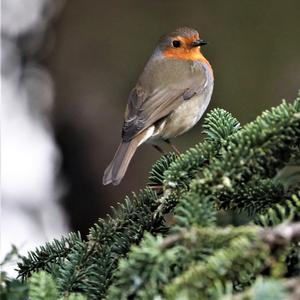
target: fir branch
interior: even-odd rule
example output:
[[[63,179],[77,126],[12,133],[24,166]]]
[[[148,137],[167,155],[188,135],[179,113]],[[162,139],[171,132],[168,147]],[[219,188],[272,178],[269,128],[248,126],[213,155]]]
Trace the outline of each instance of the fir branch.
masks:
[[[28,281],[29,289],[29,299],[32,300],[88,300],[84,295],[76,293],[68,294],[69,295],[60,296],[56,283],[53,278],[50,274],[44,271],[40,271],[33,274]]]
[[[148,181],[149,181],[149,185],[158,186],[163,186],[164,178],[164,172],[169,169],[170,165],[179,157],[175,154],[173,153],[169,153],[165,155],[164,155],[153,165],[151,170],[150,173]]]
[[[300,299],[300,278],[284,279],[278,279],[258,277],[255,282],[251,287],[240,293],[235,294],[231,292],[227,293],[219,298],[222,300],[280,300],[284,299],[289,300],[296,300]]]
[[[293,147],[300,143],[300,119],[297,114],[300,113],[294,108],[298,107],[296,100],[294,104],[284,103],[268,112],[263,113],[263,115],[228,138],[228,142],[221,150],[221,157],[213,157],[210,162],[190,183],[190,190],[185,197],[191,197],[189,194],[197,192],[199,201],[203,202],[205,197],[211,197],[220,209],[226,205],[228,208],[243,207],[243,201],[245,188],[240,189],[241,185],[244,186],[250,182],[255,178],[273,178],[277,169],[284,166],[284,162],[288,160],[292,153]],[[233,191],[234,191],[234,198],[226,196]],[[261,204],[253,203],[253,207],[261,207]],[[255,187],[252,185],[252,189],[248,189],[251,193]],[[257,190],[256,194],[266,192]],[[250,193],[248,199],[254,200]],[[270,187],[270,182],[263,188]],[[268,205],[267,201],[263,201],[265,206]],[[258,185],[257,189],[261,189],[261,185]],[[238,197],[240,191],[243,193]]]
[[[254,274],[259,272],[263,266],[265,261],[269,255],[269,250],[264,244],[260,244],[253,248],[250,246],[257,240],[243,237],[238,237],[232,241],[228,248],[220,250],[210,257],[206,261],[190,267],[188,270],[178,277],[170,284],[166,286],[165,293],[168,299],[178,299],[181,297],[185,297],[189,299],[194,299],[198,297],[202,299],[215,299],[220,292],[215,286],[225,286],[226,281],[244,283],[248,284]]]
[[[212,255],[208,257],[206,261],[193,265],[165,287],[165,294],[168,299],[181,299],[181,297],[185,297],[189,299],[199,298],[204,299],[216,299],[220,294],[220,287],[225,293],[226,282],[233,282],[239,288],[249,284],[253,278],[268,266],[274,269],[278,268],[278,264],[282,263],[280,259],[276,259],[279,250],[282,252],[292,243],[300,240],[300,223],[283,224],[273,229],[259,230],[251,236],[242,235],[232,240],[227,248],[223,247]],[[273,260],[269,257],[273,255]]]
[[[134,246],[131,251],[128,259],[122,259],[119,264],[119,269],[115,276],[116,283],[111,287],[108,295],[108,299],[116,299],[120,300],[124,299],[153,299],[158,295],[161,288],[166,283],[172,278],[176,268],[176,262],[182,253],[181,248],[179,247],[174,247],[166,251],[162,251],[163,236],[159,235],[155,237],[147,233],[140,246]]]
[[[189,189],[189,182],[198,175],[199,170],[206,167],[214,157],[218,156],[222,145],[223,145],[228,137],[239,130],[240,128],[239,122],[229,113],[221,109],[214,109],[212,112],[208,113],[204,121],[204,132],[206,136],[205,140],[178,157],[175,161],[171,163],[169,169],[164,171],[164,194],[161,198],[162,205],[159,207],[159,211],[163,213],[167,213],[177,205],[178,199],[191,196],[183,196]],[[202,203],[206,203],[204,199]]]
[[[59,298],[59,300],[87,300],[87,297],[81,294],[77,293],[71,293],[71,294],[65,297]]]
[[[91,291],[85,286],[90,285],[91,277],[92,277],[91,272],[91,266],[85,265],[88,254],[88,248],[87,243],[76,243],[71,250],[59,268],[57,272],[57,276],[56,281],[57,281],[60,292],[64,294],[64,295],[68,295],[72,292],[80,292],[87,293]],[[84,284],[88,276],[90,280]]]
[[[176,223],[172,230],[177,231],[185,228],[189,228],[193,226],[200,226],[205,227],[214,226],[216,222],[216,210],[213,202],[210,196],[204,197],[199,197],[199,192],[196,187],[190,189],[192,190],[188,193],[183,194],[179,202],[174,211]]]
[[[22,261],[18,263],[18,269],[19,275],[23,280],[30,276],[34,272],[40,270],[44,270],[51,271],[54,264],[59,264],[68,254],[74,245],[78,242],[82,242],[81,238],[80,233],[71,233],[65,237],[63,237],[59,240],[55,239],[51,242],[37,248],[33,251],[28,252],[27,257],[23,256],[21,257]]]
[[[291,196],[280,203],[274,205],[264,212],[256,217],[254,220],[255,223],[262,226],[267,227],[278,225],[284,221],[293,222],[300,221],[300,191],[296,194],[292,194]]]
[[[222,109],[216,108],[209,112],[206,117],[204,121],[203,128],[204,128],[203,132],[206,136],[206,140],[215,141],[220,143],[224,141],[231,135],[236,132],[240,129],[240,124],[237,119],[233,117],[230,113]]]
[[[273,279],[258,277],[252,286],[241,293],[235,294],[231,292],[221,297],[220,296],[221,300],[253,300],[257,299],[268,300],[279,300],[286,299],[288,294],[287,290],[282,280],[277,279]]]
[[[254,222],[259,225],[266,227],[273,227],[281,223],[286,222],[300,222],[300,190],[297,194],[293,194],[287,198],[279,204],[274,205],[270,208],[260,215],[256,216]],[[286,267],[286,272],[285,276],[288,277],[300,275],[300,243],[293,243],[289,248],[286,257],[285,261]]]
[[[9,278],[6,272],[1,271],[0,274],[0,299],[3,300],[27,300],[28,298],[28,285],[23,282],[19,281],[21,280]]]
[[[204,132],[207,136],[205,141],[188,150],[185,154],[183,154],[175,161],[171,164],[169,169],[165,172],[165,187],[173,189],[182,187],[184,184],[188,185],[188,183],[201,168],[209,162],[211,158],[218,154],[221,144],[231,135],[235,133],[240,129],[239,122],[229,113],[222,109],[216,109],[207,114],[203,127],[205,128]]]
[[[126,289],[128,296],[161,294],[166,284],[175,277],[175,281],[166,289],[167,294],[190,288],[191,294],[198,289],[205,296],[220,294],[229,280],[244,286],[250,283],[252,279],[265,265],[273,249],[259,234],[245,233],[228,240],[221,238],[216,227],[210,226],[215,224],[215,210],[222,208],[232,208],[236,210],[251,210],[255,212],[273,207],[275,202],[286,199],[288,193],[296,187],[293,182],[289,191],[273,178],[289,162],[297,160],[300,141],[300,98],[291,104],[284,103],[278,107],[264,113],[253,122],[239,130],[238,122],[223,110],[213,111],[206,120],[205,131],[207,136],[204,142],[177,158],[171,155],[161,158],[150,173],[150,182],[165,185],[159,194],[150,189],[146,189],[129,199],[105,221],[101,220],[91,229],[87,242],[82,241],[80,237],[72,240],[65,238],[42,247],[31,253],[19,266],[21,276],[25,278],[37,270],[44,269],[55,275],[59,291],[67,297],[71,297],[72,292],[84,292],[91,300],[105,297],[109,286],[113,283],[111,295],[121,295],[122,288]],[[165,238],[161,234],[166,234],[163,215],[174,208],[177,220],[176,235]],[[212,227],[203,228],[207,234],[202,233],[202,245],[197,238],[189,239],[187,232],[195,225]],[[130,270],[142,280],[137,283],[129,276]],[[127,259],[125,259],[132,245],[139,245],[146,231],[148,233],[140,246],[133,247]],[[247,266],[245,271],[239,269],[244,262]],[[116,268],[121,258],[120,269]],[[258,227],[252,227],[255,233]],[[197,276],[202,275],[201,282]],[[196,278],[194,282],[188,281]]]
[[[32,277],[29,280],[29,299],[34,300],[56,300],[59,298],[59,294],[55,283],[51,275],[44,271],[41,271],[37,273],[34,273]]]
[[[98,299],[104,297],[107,289],[110,285],[113,273],[118,264],[118,260],[126,255],[132,245],[140,242],[145,231],[155,234],[161,232],[165,232],[164,219],[162,215],[155,212],[159,204],[156,193],[150,189],[145,189],[138,195],[134,195],[132,199],[126,198],[124,203],[120,205],[119,210],[114,210],[114,217],[108,217],[107,221],[101,220],[91,228],[88,240],[87,245],[78,244],[78,247],[74,247],[58,271],[59,275],[58,280],[60,289],[66,292],[77,291],[87,293],[91,299]]]
[[[228,189],[223,189],[218,196],[219,200],[219,209],[229,209],[239,211],[237,212],[244,211],[251,215],[261,212],[267,208],[281,201],[286,196],[287,192],[285,191],[283,186],[279,183],[274,182],[274,180],[269,178],[265,179],[258,176],[254,177],[254,178],[247,182],[236,183],[236,186],[231,187]]]
[[[134,193],[132,199],[126,196],[124,203],[120,204],[120,208],[117,210],[112,209],[114,213],[113,217],[108,216],[108,219],[105,221],[101,219],[90,229],[90,233],[88,238],[91,245],[93,242],[97,243],[101,242],[101,245],[117,240],[120,242],[124,236],[134,240],[133,243],[140,241],[140,237],[143,235],[144,231],[155,232],[165,230],[163,217],[155,212],[160,203],[157,194],[152,189],[146,188],[137,195]],[[128,245],[124,245],[126,249]]]
[[[57,270],[55,270],[59,289],[67,295],[74,291],[88,293],[91,299],[97,299],[104,296],[107,288],[109,286],[113,272],[117,265],[119,258],[124,256],[128,252],[131,245],[139,242],[146,230],[153,233],[160,232],[165,232],[164,220],[162,215],[156,212],[158,205],[156,193],[150,189],[146,189],[138,195],[134,195],[132,199],[126,198],[118,211],[114,210],[114,217],[108,217],[107,221],[101,220],[91,228],[87,243],[82,241],[79,236],[73,235],[60,241],[55,241],[39,248],[34,252],[30,252],[28,258],[23,257],[23,262],[19,264],[19,274],[24,278],[28,276],[34,271],[41,269],[51,270],[53,263],[56,263]]]
[[[258,228],[254,226],[224,229],[214,228],[202,228],[194,227],[189,230],[181,230],[179,233],[170,235],[165,238],[158,236],[155,239],[152,235],[147,234],[139,246],[134,246],[126,259],[125,258],[120,261],[118,270],[115,275],[114,283],[109,290],[108,299],[126,299],[130,298],[139,299],[153,299],[157,296],[162,296],[163,287],[175,277],[180,274],[190,266],[202,260],[204,260],[216,250],[224,247],[228,247],[231,241],[242,235],[250,237],[257,233]]]

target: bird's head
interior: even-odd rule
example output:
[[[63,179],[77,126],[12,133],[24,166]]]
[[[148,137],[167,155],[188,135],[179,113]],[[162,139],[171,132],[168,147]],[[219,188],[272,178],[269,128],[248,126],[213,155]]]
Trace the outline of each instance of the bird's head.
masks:
[[[159,41],[159,47],[163,54],[167,58],[171,58],[189,60],[201,60],[204,58],[201,52],[201,47],[207,44],[207,42],[199,37],[199,33],[194,29],[186,27],[182,27],[177,29],[169,34],[162,36]]]

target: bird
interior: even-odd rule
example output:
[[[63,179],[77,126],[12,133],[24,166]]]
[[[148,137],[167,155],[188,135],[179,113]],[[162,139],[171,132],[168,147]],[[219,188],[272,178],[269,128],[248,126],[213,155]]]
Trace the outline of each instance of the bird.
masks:
[[[212,67],[201,51],[202,47],[208,43],[200,37],[197,30],[187,27],[181,27],[168,34],[162,36],[145,66],[135,85],[129,94],[122,130],[121,141],[112,160],[106,169],[103,176],[103,185],[111,184],[118,185],[121,181],[135,152],[140,145],[146,142],[155,145],[160,139],[170,144],[170,139],[179,136],[193,127],[201,118],[208,106],[213,92],[214,78]]]

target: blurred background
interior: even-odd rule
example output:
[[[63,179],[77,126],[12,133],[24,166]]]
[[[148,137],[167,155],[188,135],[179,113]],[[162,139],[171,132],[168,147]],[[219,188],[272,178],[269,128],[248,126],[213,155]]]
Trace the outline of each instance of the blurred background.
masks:
[[[151,0],[110,1],[88,0],[2,0],[1,48],[2,108],[1,144],[2,210],[2,255],[8,251],[12,242],[24,252],[36,245],[71,230],[80,230],[84,235],[94,221],[110,212],[110,206],[122,201],[125,195],[144,187],[151,165],[159,158],[159,154],[148,144],[139,148],[120,186],[102,186],[101,181],[104,170],[111,159],[119,142],[124,110],[129,92],[134,85],[157,41],[161,35],[182,26],[194,27],[210,44],[202,50],[213,66],[215,77],[215,88],[209,109],[220,107],[230,111],[243,124],[252,120],[264,110],[280,103],[282,99],[294,100],[300,87],[300,2],[296,0],[251,1]],[[190,131],[175,141],[176,145],[183,151],[201,140],[201,122]]]

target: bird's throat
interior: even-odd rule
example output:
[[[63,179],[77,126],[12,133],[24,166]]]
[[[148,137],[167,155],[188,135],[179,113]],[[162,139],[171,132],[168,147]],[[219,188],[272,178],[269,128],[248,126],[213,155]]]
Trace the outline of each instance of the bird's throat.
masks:
[[[191,61],[200,61],[203,63],[207,64],[211,70],[211,66],[209,62],[208,61],[199,50],[199,48],[194,48],[188,49],[184,48],[180,49],[176,48],[171,48],[164,51],[164,57],[165,57],[169,59],[190,60]]]
[[[201,61],[206,60],[205,58],[199,50],[198,48],[193,48],[189,49],[185,48],[177,49],[179,48],[171,48],[164,51],[164,56],[167,58],[171,58],[187,60],[199,60]]]

